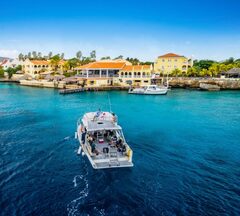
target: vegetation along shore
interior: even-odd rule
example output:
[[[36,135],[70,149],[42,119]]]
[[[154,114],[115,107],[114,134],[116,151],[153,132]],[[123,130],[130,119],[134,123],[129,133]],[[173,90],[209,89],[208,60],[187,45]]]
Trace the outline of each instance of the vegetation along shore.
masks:
[[[97,60],[95,49],[87,56],[83,56],[81,51],[77,52],[75,57],[68,59],[64,58],[64,53],[55,55],[51,52],[47,55],[43,55],[39,52],[34,51],[30,52],[26,55],[20,53],[17,59],[1,58],[0,63],[0,81],[5,82],[7,81],[20,83],[22,85],[63,89],[103,90],[116,89],[127,89],[131,86],[146,86],[152,84],[162,84],[168,80],[170,87],[185,88],[193,88],[207,90],[211,90],[240,89],[240,59],[236,59],[230,58],[221,62],[210,60],[197,60],[173,53],[169,53],[159,56],[153,61],[143,62],[136,58],[118,56],[112,59],[110,56],[102,57]]]

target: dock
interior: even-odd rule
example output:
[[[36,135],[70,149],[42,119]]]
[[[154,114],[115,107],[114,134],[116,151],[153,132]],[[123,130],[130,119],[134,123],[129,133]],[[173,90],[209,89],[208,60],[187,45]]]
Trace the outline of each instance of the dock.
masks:
[[[88,91],[101,91],[118,90],[127,90],[130,88],[128,87],[112,86],[102,86],[100,87],[87,87],[75,88],[63,89],[59,90],[59,94],[65,95],[66,94],[70,94],[83,92]]]
[[[75,89],[63,89],[59,90],[59,94],[70,94],[77,93],[85,91],[85,89],[83,88],[77,88]]]

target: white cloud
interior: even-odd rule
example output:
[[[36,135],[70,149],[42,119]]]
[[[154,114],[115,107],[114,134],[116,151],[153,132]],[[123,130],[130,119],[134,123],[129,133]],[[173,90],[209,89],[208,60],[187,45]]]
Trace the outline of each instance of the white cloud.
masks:
[[[14,50],[4,49],[0,49],[0,55],[1,57],[5,57],[16,58],[17,57],[19,53],[18,50]]]

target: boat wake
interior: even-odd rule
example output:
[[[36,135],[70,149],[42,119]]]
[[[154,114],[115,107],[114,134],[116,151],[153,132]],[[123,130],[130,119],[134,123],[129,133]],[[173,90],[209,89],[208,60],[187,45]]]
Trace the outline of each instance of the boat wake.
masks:
[[[67,208],[68,216],[75,216],[80,214],[79,211],[79,206],[83,204],[86,197],[88,196],[89,192],[89,186],[87,176],[88,173],[82,175],[78,175],[74,176],[73,180],[73,184],[74,188],[80,188],[79,197],[71,201],[67,206]]]

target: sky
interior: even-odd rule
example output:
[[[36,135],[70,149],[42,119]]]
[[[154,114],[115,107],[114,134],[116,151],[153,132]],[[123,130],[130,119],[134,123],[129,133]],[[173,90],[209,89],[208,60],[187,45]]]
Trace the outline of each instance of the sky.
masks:
[[[81,50],[84,56],[88,56],[92,50],[96,50],[97,58],[105,56],[115,57],[122,55],[125,57],[136,57],[143,61],[153,61],[160,55],[167,53],[172,52],[196,59],[204,59],[223,60],[230,57],[240,58],[240,0],[200,0],[196,1],[178,0],[123,0],[119,1],[101,0],[70,0],[66,1],[48,0],[35,1],[31,0],[12,0],[10,1],[1,1],[0,8],[0,56],[13,57],[17,57],[20,52],[26,54],[30,51],[35,51],[40,52],[46,55],[51,51],[54,53],[65,53],[66,58],[74,57],[77,51]]]

